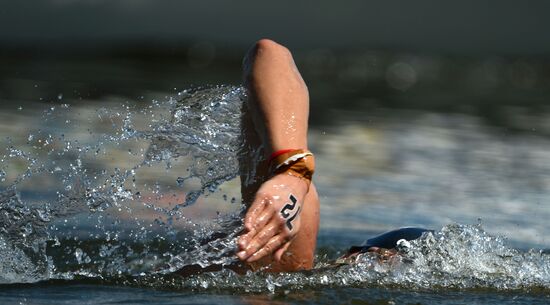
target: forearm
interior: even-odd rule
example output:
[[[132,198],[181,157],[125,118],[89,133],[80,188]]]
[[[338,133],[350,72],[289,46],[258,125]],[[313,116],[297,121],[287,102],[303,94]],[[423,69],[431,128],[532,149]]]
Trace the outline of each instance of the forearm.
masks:
[[[277,261],[282,270],[295,270],[311,266],[315,244],[315,237],[317,233],[318,217],[315,216],[318,209],[317,196],[314,187],[310,189],[310,182],[314,167],[313,156],[308,152],[299,151],[296,149],[307,149],[307,135],[309,104],[308,90],[296,67],[289,51],[284,47],[272,41],[260,39],[248,53],[244,61],[244,80],[249,96],[247,117],[252,118],[256,132],[252,135],[248,127],[245,135],[250,142],[255,142],[255,147],[264,146],[266,157],[279,150],[292,149],[293,151],[278,155],[270,166],[265,162],[259,162],[253,174],[264,173],[267,180],[262,179],[263,175],[259,174],[261,185],[255,190],[254,198],[250,201],[245,217],[243,235],[239,238],[237,255],[241,260],[250,264],[256,262],[263,266]],[[252,184],[245,184],[243,194],[247,194],[247,189]],[[307,227],[301,231],[302,218]],[[307,207],[303,207],[304,201],[309,201]],[[300,158],[295,160],[290,157]]]
[[[290,53],[286,48],[271,41],[262,40],[257,43],[249,53],[245,61],[245,84],[249,93],[249,106],[257,131],[266,147],[267,154],[282,149],[290,149],[307,148],[307,133],[309,106],[308,90],[295,65]]]

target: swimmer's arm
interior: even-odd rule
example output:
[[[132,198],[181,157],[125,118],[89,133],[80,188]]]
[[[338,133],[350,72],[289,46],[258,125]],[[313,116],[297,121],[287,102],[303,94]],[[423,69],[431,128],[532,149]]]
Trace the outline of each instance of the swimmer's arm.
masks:
[[[307,88],[295,65],[291,54],[286,48],[268,40],[261,40],[250,50],[245,59],[244,64],[245,84],[249,92],[249,106],[256,129],[266,147],[267,158],[273,152],[283,149],[307,149],[307,134],[309,103],[309,97]],[[239,250],[237,254],[240,259],[247,262],[254,262],[268,255],[274,255],[275,259],[279,261],[300,229],[300,208],[310,185],[302,179],[282,173],[263,183],[258,191],[252,204],[248,210],[244,222],[246,233],[239,239]],[[285,225],[290,218],[283,218],[281,213],[289,202],[289,192],[297,201],[297,205],[290,213],[291,226]]]
[[[268,145],[266,150],[267,154],[283,149],[307,149],[307,136],[309,105],[309,97],[307,87],[296,67],[291,54],[286,48],[269,40],[260,40],[249,52],[244,61],[245,83],[249,91],[250,97],[249,107],[253,114],[254,124],[264,143]],[[293,70],[290,74],[289,67]]]

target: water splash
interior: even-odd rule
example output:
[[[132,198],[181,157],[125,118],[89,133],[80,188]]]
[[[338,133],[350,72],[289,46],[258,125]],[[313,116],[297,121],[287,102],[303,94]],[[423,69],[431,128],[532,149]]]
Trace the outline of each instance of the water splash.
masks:
[[[234,262],[232,255],[236,237],[240,230],[240,207],[201,223],[192,214],[193,204],[213,193],[222,184],[236,177],[238,170],[237,154],[242,147],[239,141],[241,108],[246,97],[241,87],[220,86],[183,91],[178,97],[134,106],[124,103],[83,113],[80,119],[71,114],[71,105],[49,107],[42,115],[44,124],[17,139],[13,137],[6,139],[0,165],[0,283],[17,283],[56,279],[75,280],[85,278],[100,279],[106,283],[119,283],[167,289],[216,290],[235,290],[253,292],[276,292],[308,288],[331,287],[397,286],[415,289],[454,288],[527,289],[550,289],[549,256],[538,251],[522,252],[508,247],[502,238],[493,237],[477,226],[449,225],[408,244],[399,244],[400,255],[383,262],[374,254],[363,255],[354,264],[334,266],[331,260],[320,256],[316,267],[313,271],[280,274],[250,273],[239,277],[229,270],[206,273],[185,278],[171,274],[184,266],[194,264],[204,267],[214,264],[224,265]],[[88,128],[79,126],[90,120]]]
[[[440,231],[434,234],[429,234],[418,240],[411,242],[409,246],[405,245],[399,249],[404,254],[403,259],[412,262],[408,264],[404,264],[392,274],[394,279],[384,279],[385,282],[413,284],[421,287],[437,285],[441,287],[458,288],[482,288],[487,287],[501,289],[516,289],[541,287],[550,288],[550,257],[541,251],[532,250],[527,252],[521,252],[506,246],[503,238],[491,236],[479,226],[466,226],[453,224],[445,227]]]
[[[185,279],[178,277],[167,277],[161,280],[149,281],[145,278],[132,280],[136,283],[161,288],[163,284],[176,289],[206,290],[213,291],[237,290],[249,292],[269,292],[274,293],[311,288],[316,289],[323,287],[366,287],[379,286],[384,287],[395,286],[415,290],[432,289],[481,289],[550,291],[550,256],[539,251],[521,252],[506,246],[503,238],[491,236],[479,226],[451,224],[433,233],[426,233],[417,240],[402,243],[398,246],[399,254],[388,260],[381,260],[376,253],[367,253],[359,257],[354,263],[347,265],[335,265],[324,257],[319,257],[316,267],[311,271],[275,274],[250,272],[243,276],[237,276],[229,270],[213,273],[207,273]]]
[[[45,257],[45,244],[46,238],[44,233],[45,225],[49,220],[46,212],[39,209],[33,209],[23,204],[16,192],[12,190],[8,190],[0,193],[0,263],[0,283],[12,283],[33,281],[46,278],[50,273],[47,257]]]
[[[187,207],[216,190],[219,185],[236,177],[238,173],[237,153],[239,149],[241,107],[245,97],[243,88],[227,86],[213,86],[183,91],[177,97],[142,105],[121,104],[84,113],[83,117],[75,116],[71,105],[50,106],[41,113],[42,124],[19,139],[10,137],[6,141],[0,165],[0,271],[0,283],[32,282],[54,278],[70,279],[76,276],[101,277],[143,274],[176,269],[187,263],[231,262],[229,250],[239,229],[241,208],[202,223],[187,216]],[[217,232],[230,232],[215,238],[210,237]],[[88,123],[87,129],[79,125]]]
[[[160,124],[154,128],[154,132],[145,135],[153,141],[146,155],[145,163],[157,161],[167,161],[167,167],[170,167],[170,160],[183,156],[192,156],[191,163],[188,169],[189,174],[185,177],[178,177],[178,185],[183,185],[185,181],[194,178],[199,178],[202,186],[198,191],[188,194],[184,206],[194,203],[199,196],[206,191],[213,192],[219,184],[236,177],[239,171],[237,153],[240,148],[241,118],[242,101],[245,99],[244,90],[241,88],[221,86],[197,90],[188,90],[180,93],[181,98],[174,107],[172,119],[164,124]]]

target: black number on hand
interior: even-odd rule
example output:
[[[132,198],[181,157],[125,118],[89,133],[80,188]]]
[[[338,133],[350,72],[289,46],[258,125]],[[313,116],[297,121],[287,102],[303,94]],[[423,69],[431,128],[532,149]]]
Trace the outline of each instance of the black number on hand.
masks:
[[[292,203],[292,204],[288,203],[282,208],[280,213],[286,220],[286,225],[290,231],[291,230],[293,229],[292,221],[297,217],[301,209],[300,205],[293,215],[292,215],[287,211],[291,211],[290,212],[294,210],[298,201],[297,200],[291,193],[289,197],[289,198]]]

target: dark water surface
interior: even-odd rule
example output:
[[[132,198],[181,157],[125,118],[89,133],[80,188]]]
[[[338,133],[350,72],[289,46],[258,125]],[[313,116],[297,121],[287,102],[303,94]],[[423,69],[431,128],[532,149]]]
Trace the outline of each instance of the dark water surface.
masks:
[[[396,288],[326,288],[319,290],[304,290],[278,295],[246,295],[215,293],[192,293],[156,290],[94,285],[70,284],[55,286],[34,285],[30,287],[12,287],[1,289],[0,296],[5,304],[150,304],[250,304],[254,305],[269,304],[350,304],[368,305],[373,304],[504,304],[547,304],[550,300],[547,295],[536,293],[481,291],[461,292],[455,291],[409,291]],[[55,302],[47,301],[55,298]]]
[[[438,109],[399,106],[398,100],[408,92],[411,100],[434,99],[429,93],[441,90],[437,83],[424,80],[418,67],[449,66],[433,58],[429,65],[403,57],[360,57],[368,68],[372,59],[387,60],[386,69],[369,75],[338,62],[338,80],[313,67],[331,64],[331,53],[317,52],[303,60],[311,79],[313,123],[310,133],[310,148],[316,153],[318,168],[315,180],[321,197],[321,230],[318,241],[317,267],[314,271],[290,274],[247,274],[240,277],[227,270],[183,279],[170,273],[186,264],[232,263],[231,251],[239,226],[240,201],[237,160],[240,108],[246,96],[239,86],[211,86],[186,91],[172,90],[175,74],[150,73],[156,84],[127,81],[125,74],[144,80],[148,74],[131,73],[124,69],[98,67],[95,75],[70,76],[68,81],[31,77],[41,62],[32,62],[24,69],[17,63],[3,70],[29,73],[21,78],[4,77],[1,84],[0,147],[0,304],[219,304],[548,304],[550,292],[550,258],[548,254],[550,206],[550,141],[545,111],[534,113],[511,102],[493,108],[500,114],[488,118],[475,111],[442,112]],[[424,226],[436,231],[399,248],[401,256],[385,263],[372,256],[364,256],[353,265],[327,269],[327,262],[372,235],[401,226]],[[526,90],[532,104],[545,94],[537,68],[491,61],[474,74],[483,90],[497,90],[488,100],[500,100],[502,82],[516,80],[516,94]],[[233,82],[231,68],[217,74],[221,83]],[[363,92],[373,87],[375,98]],[[338,107],[339,97],[350,104]],[[331,90],[324,82],[340,84]],[[442,96],[442,104],[454,104]],[[502,76],[499,69],[513,72]],[[386,85],[372,85],[382,79]],[[391,101],[380,106],[381,98]]]

